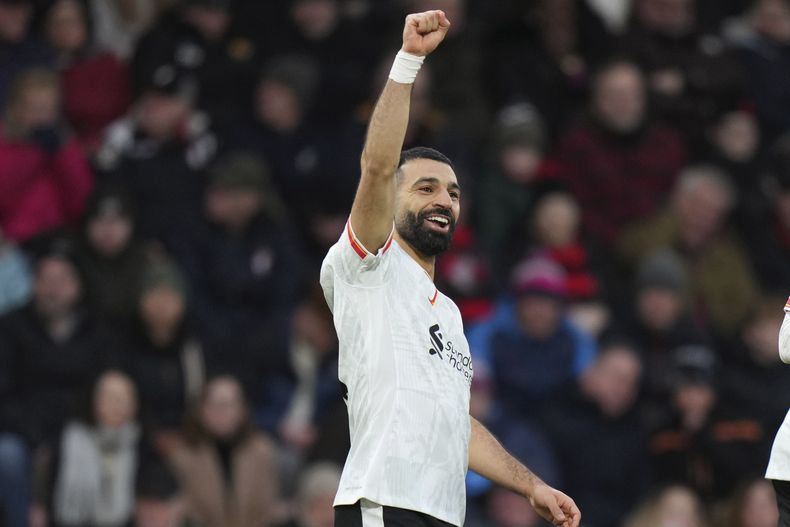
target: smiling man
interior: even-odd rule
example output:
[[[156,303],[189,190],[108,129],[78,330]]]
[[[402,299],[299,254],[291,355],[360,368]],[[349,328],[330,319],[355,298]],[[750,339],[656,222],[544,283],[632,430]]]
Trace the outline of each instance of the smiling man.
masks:
[[[461,190],[450,159],[432,149],[416,148],[401,152],[407,125],[412,85],[423,61],[442,41],[450,25],[442,10],[408,15],[403,32],[403,44],[372,116],[361,161],[362,174],[350,217],[340,241],[330,249],[321,269],[321,284],[335,321],[340,344],[339,377],[346,387],[351,439],[351,446],[335,501],[336,526],[462,526],[466,508],[464,479],[468,468],[528,498],[539,514],[558,526],[577,527],[581,516],[572,499],[547,485],[503,449],[496,439],[468,413],[473,366],[458,307],[433,285],[435,257],[449,248],[460,211]]]

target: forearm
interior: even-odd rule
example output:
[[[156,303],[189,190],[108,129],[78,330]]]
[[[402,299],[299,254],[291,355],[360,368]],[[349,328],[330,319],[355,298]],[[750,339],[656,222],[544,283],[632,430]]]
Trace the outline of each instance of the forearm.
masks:
[[[402,84],[388,79],[374,109],[369,125],[365,143],[361,158],[362,176],[392,178],[396,170],[408,123],[412,84]]]
[[[471,431],[469,449],[469,469],[483,476],[496,484],[526,497],[532,496],[535,487],[542,482],[539,478],[520,462],[507,452],[495,437],[478,421],[471,416]]]

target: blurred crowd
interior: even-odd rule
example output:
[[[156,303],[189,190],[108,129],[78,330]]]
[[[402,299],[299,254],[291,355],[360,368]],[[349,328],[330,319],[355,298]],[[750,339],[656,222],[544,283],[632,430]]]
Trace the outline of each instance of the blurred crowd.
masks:
[[[452,158],[465,196],[452,250],[438,260],[437,283],[461,308],[475,364],[471,412],[544,479],[575,497],[587,527],[775,527],[777,519],[772,487],[762,479],[774,433],[790,405],[790,368],[780,364],[775,345],[790,284],[790,0],[0,0],[0,522],[7,527],[332,526],[332,500],[348,446],[348,424],[337,372],[337,339],[316,279],[322,258],[342,232],[359,175],[358,161],[368,119],[399,43],[405,13],[442,8],[453,24],[444,43],[426,62],[414,87],[405,146],[431,146]],[[473,527],[535,527],[543,525],[525,501],[470,473],[467,524]]]

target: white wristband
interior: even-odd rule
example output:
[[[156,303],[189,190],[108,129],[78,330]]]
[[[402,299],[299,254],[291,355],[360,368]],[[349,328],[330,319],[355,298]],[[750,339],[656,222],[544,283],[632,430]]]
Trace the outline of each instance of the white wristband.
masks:
[[[413,84],[425,58],[424,56],[419,56],[400,50],[397,54],[393,63],[389,76],[393,81],[403,84]]]

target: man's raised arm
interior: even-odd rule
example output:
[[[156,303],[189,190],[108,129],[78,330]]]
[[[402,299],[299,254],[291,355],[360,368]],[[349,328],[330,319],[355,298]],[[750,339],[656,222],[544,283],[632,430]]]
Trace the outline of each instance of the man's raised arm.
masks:
[[[395,175],[407,127],[412,84],[425,56],[432,52],[444,38],[450,25],[444,13],[439,10],[407,15],[405,22],[402,47],[395,60],[388,80],[372,114],[361,159],[361,178],[351,213],[350,222],[357,238],[368,250],[374,253],[385,244],[393,227],[395,191]]]

